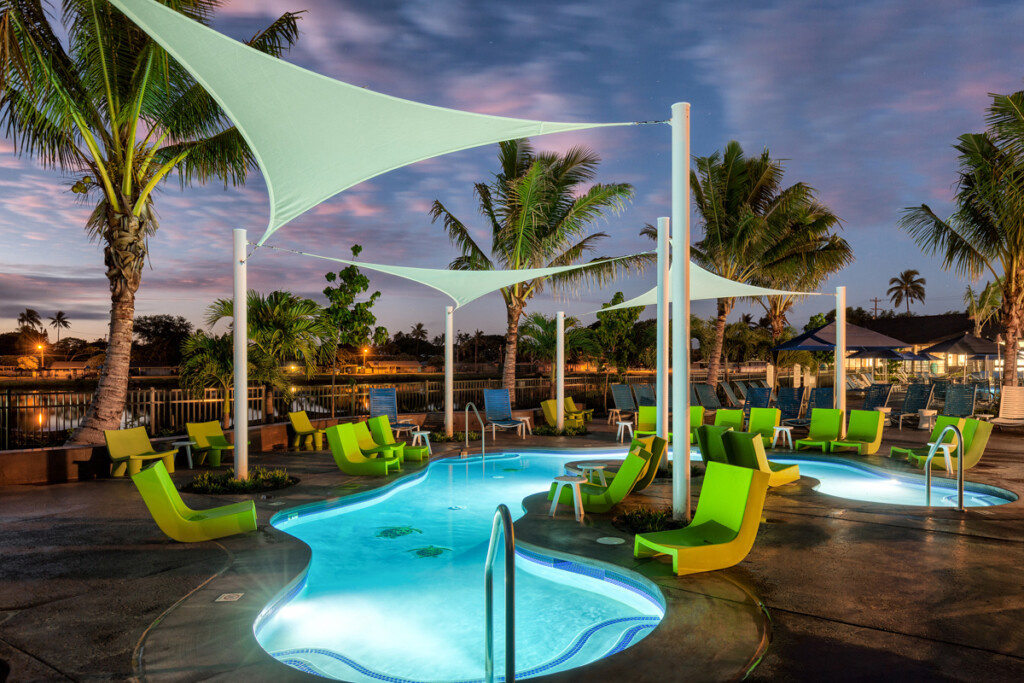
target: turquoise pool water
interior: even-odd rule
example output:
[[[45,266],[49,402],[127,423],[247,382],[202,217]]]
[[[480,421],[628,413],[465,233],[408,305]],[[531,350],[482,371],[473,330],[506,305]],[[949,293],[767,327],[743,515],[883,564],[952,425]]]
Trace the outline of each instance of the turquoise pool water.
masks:
[[[578,453],[568,457],[540,453],[433,462],[424,475],[373,495],[353,497],[275,516],[273,525],[310,545],[312,558],[306,574],[264,611],[254,629],[261,646],[279,660],[295,668],[326,677],[355,681],[475,681],[483,678],[484,632],[484,563],[494,510],[499,503],[507,504],[515,517],[522,516],[522,498],[547,489],[553,477],[563,473],[564,463],[581,457]],[[664,603],[657,588],[639,576],[545,556],[519,548],[516,560],[517,616],[517,679],[578,667],[620,651],[648,634],[664,616]],[[495,672],[504,670],[503,570],[500,550],[495,567]],[[622,457],[621,449],[611,456],[588,453],[587,457]]]

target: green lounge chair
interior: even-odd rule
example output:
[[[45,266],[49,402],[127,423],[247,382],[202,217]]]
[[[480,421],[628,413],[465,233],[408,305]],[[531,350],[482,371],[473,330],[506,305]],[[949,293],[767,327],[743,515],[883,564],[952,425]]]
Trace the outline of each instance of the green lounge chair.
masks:
[[[323,438],[324,430],[313,427],[305,411],[289,412],[289,419],[295,435],[292,447],[299,450],[304,443],[311,450],[323,451]]]
[[[649,436],[657,434],[657,410],[655,406],[645,406],[638,406],[636,429],[634,433],[637,436]],[[671,431],[668,435],[669,442],[671,443],[672,436]]]
[[[329,448],[339,469],[347,475],[357,475],[385,476],[392,470],[399,471],[400,465],[397,456],[373,458],[368,458],[361,453],[356,435],[354,426],[349,422],[326,428],[325,432]]]
[[[747,431],[760,435],[765,448],[770,447],[773,441],[775,433],[773,428],[780,425],[781,419],[781,410],[772,408],[751,407]]]
[[[806,447],[808,448],[815,447],[826,453],[831,442],[839,439],[841,433],[844,413],[841,409],[823,408],[816,408],[812,411],[808,436],[804,439],[797,440],[794,444],[796,450]]]
[[[702,459],[706,465],[710,462],[717,462],[728,464],[728,460],[723,442],[722,435],[732,429],[731,427],[711,425],[703,425],[697,429],[697,441],[700,451]]]
[[[631,493],[640,478],[645,465],[652,456],[650,452],[635,447],[628,454],[619,470],[607,487],[593,484],[581,484],[582,506],[585,512],[600,513],[607,512]],[[559,497],[559,504],[573,505],[573,492],[571,488],[563,487]],[[557,483],[552,483],[547,500],[553,500]]]
[[[635,535],[634,557],[640,558],[660,554],[672,556],[672,568],[676,576],[726,568],[738,564],[749,554],[759,527],[768,485],[769,476],[759,471],[737,467],[717,462],[709,462],[707,468],[693,521],[682,529]]]
[[[165,451],[156,451],[152,445],[144,426],[130,429],[116,430],[105,430],[104,435],[110,457],[113,464],[111,474],[115,477],[123,477],[126,473],[130,476],[140,472],[144,463],[154,460],[161,460],[167,472],[174,472],[174,459],[177,452],[177,448]]]
[[[690,411],[690,443],[693,444],[697,442],[696,435],[696,430],[704,424],[705,409],[703,406],[695,405],[691,405],[689,409]]]
[[[575,404],[573,398],[569,397],[565,397],[563,401],[565,411],[567,415],[579,416],[583,418],[584,423],[592,421],[594,410],[592,409],[578,409]]]
[[[643,470],[640,477],[631,492],[638,492],[647,488],[656,476],[663,458],[667,452],[668,441],[654,436],[649,446],[643,449],[651,453]]]
[[[965,443],[964,460],[964,471],[976,465],[981,459],[994,426],[989,422],[973,419],[967,419],[962,429],[963,438]],[[923,455],[912,453],[908,455],[908,461],[919,468],[923,468],[927,457],[927,452]],[[945,460],[940,450],[932,461],[932,469],[945,469]],[[957,461],[960,450],[958,447],[951,456],[950,461],[952,471],[956,472],[958,465]]]
[[[953,425],[959,428],[962,434],[965,428],[965,418],[958,417],[939,415],[929,437],[928,442],[932,443],[936,441],[940,433],[948,426]],[[930,447],[929,446],[919,447],[898,447],[894,446],[890,448],[890,457],[903,458],[909,459],[911,455],[926,457]],[[943,439],[943,443],[955,443],[956,438],[954,432],[949,432]]]
[[[742,409],[719,409],[715,415],[715,426],[729,427],[737,431],[743,431],[744,415]]]
[[[367,420],[373,440],[377,445],[386,446],[392,446],[402,458],[403,463],[406,459],[421,462],[429,458],[429,452],[427,446],[413,446],[404,442],[396,442],[388,415],[381,415]]]
[[[186,423],[186,430],[190,440],[195,443],[194,450],[197,457],[197,464],[203,464],[208,457],[211,467],[221,467],[222,451],[233,451],[234,445],[227,440],[219,421],[211,421],[200,423]]]
[[[405,450],[404,443],[398,444],[378,444],[371,434],[367,421],[359,421],[361,422],[352,423],[360,450],[364,456],[372,458],[380,456],[388,458],[393,457],[397,457],[400,464],[404,463],[405,457],[404,452]]]
[[[200,542],[255,530],[257,526],[255,506],[252,500],[245,501],[205,510],[193,510],[183,502],[162,462],[158,462],[149,468],[132,474],[132,478],[153,518],[161,530],[172,539],[182,542]]]
[[[557,403],[554,399],[541,402],[541,407],[546,421],[549,426],[557,427]],[[583,417],[578,416],[565,415],[563,410],[564,422],[564,427],[584,427]]]
[[[758,435],[746,432],[739,432],[731,431],[722,435],[722,437],[729,463],[733,465],[757,470],[769,475],[769,486],[774,487],[795,481],[800,478],[798,465],[787,465],[770,462],[767,458],[762,442]]]
[[[634,436],[626,453],[631,452],[638,448],[652,453],[652,457],[645,466],[640,475],[641,479],[646,476],[654,453],[654,445],[656,437],[651,435],[641,437]],[[621,467],[624,461],[619,461],[615,462],[609,462],[604,469],[604,474],[614,476]]]
[[[832,441],[829,446],[829,452],[836,452],[836,449],[851,448],[855,449],[859,455],[873,455],[879,450],[883,433],[883,413],[873,410],[851,410],[847,434],[845,438]]]

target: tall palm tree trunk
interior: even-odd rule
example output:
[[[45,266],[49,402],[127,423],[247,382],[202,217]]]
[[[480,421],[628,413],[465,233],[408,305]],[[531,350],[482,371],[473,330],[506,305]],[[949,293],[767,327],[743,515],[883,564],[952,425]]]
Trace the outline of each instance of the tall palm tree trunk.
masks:
[[[727,319],[732,307],[730,299],[717,299],[717,316],[715,324],[715,334],[713,346],[708,361],[708,374],[707,383],[713,387],[717,386],[721,366],[722,354]]]
[[[502,386],[509,390],[511,403],[515,405],[516,364],[519,327],[519,321],[522,314],[522,305],[509,305],[507,309],[507,325],[505,349],[505,364],[503,370]]]
[[[1013,304],[1013,297],[1004,296],[1002,311],[1002,318],[1004,322],[1006,349],[1002,382],[1004,386],[1017,386],[1017,366],[1018,342],[1021,337],[1021,330],[1022,322],[1019,308]]]

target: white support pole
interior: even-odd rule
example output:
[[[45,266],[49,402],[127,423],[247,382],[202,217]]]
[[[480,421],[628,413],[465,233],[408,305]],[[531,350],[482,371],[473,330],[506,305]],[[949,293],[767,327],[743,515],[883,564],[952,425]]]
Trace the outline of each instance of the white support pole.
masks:
[[[671,276],[672,312],[672,394],[674,410],[672,419],[673,447],[673,473],[672,478],[673,518],[689,522],[691,518],[690,501],[689,412],[690,300],[690,103],[675,103],[672,107],[671,181],[672,185],[672,257],[676,264]]]
[[[834,402],[835,407],[845,412],[846,406],[846,375],[845,368],[846,346],[846,286],[837,286],[836,291],[836,334],[835,357],[835,379]]]
[[[233,229],[233,273],[234,277],[233,302],[233,319],[234,407],[234,443],[235,473],[236,479],[244,480],[248,479],[248,397],[247,352],[248,335],[247,320],[247,267],[246,263],[247,233],[245,229]]]
[[[557,339],[556,364],[556,426],[559,431],[564,430],[564,405],[565,391],[564,378],[565,356],[564,338],[565,334],[565,314],[562,310],[557,313],[556,333]]]
[[[453,319],[454,307],[448,305],[446,309],[445,328],[445,379],[444,395],[445,409],[445,432],[448,437],[453,436],[453,418],[454,412],[453,403],[454,399],[453,380],[453,345],[454,341],[453,326]],[[468,426],[464,427],[468,430]]]
[[[658,294],[656,326],[657,344],[656,348],[657,358],[656,392],[657,396],[656,431],[660,438],[667,439],[669,431],[669,389],[670,367],[669,354],[670,344],[669,309],[670,249],[669,245],[670,221],[669,217],[659,217],[658,222],[658,240],[657,245],[658,275],[657,280]],[[667,458],[664,466],[667,468]]]

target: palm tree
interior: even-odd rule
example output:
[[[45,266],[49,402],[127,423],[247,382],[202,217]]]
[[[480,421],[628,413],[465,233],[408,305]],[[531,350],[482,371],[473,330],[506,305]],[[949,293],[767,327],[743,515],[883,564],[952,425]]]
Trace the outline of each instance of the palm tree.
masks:
[[[422,342],[427,341],[429,334],[427,330],[422,322],[419,322],[411,327],[411,331],[407,336],[417,342],[416,348],[417,350],[417,358],[421,357],[421,348]]]
[[[1024,322],[1024,213],[1021,209],[1024,204],[1024,90],[1010,95],[994,95],[986,117],[990,128],[986,133],[961,135],[955,148],[959,153],[960,166],[954,213],[948,220],[942,220],[925,204],[905,210],[899,226],[910,234],[925,253],[942,254],[944,267],[972,280],[987,272],[1002,282],[1002,300],[1000,321],[1008,353],[1018,349]],[[1005,386],[1017,385],[1017,363],[1007,362],[1003,379]]]
[[[153,190],[175,170],[183,185],[216,177],[235,184],[243,182],[256,161],[242,138],[209,94],[155,42],[109,3],[96,0],[67,0],[61,4],[60,25],[53,25],[41,0],[0,0],[0,120],[19,153],[27,153],[45,166],[59,168],[76,176],[70,191],[90,199],[94,208],[85,226],[88,235],[104,244],[104,260],[111,294],[110,327],[107,354],[90,407],[68,443],[89,444],[104,443],[103,430],[118,427],[126,398],[136,294],[148,252],[148,241],[158,228],[153,202]],[[248,42],[254,48],[277,56],[290,47],[297,37],[297,14],[287,13]],[[223,0],[192,0],[172,3],[177,11],[206,24]]]
[[[58,311],[55,315],[48,318],[51,321],[50,326],[57,330],[57,344],[60,340],[60,333],[61,329],[70,329],[70,321],[63,311]]]
[[[782,188],[784,171],[780,162],[772,160],[767,149],[757,158],[746,158],[740,144],[732,140],[723,152],[696,159],[691,178],[696,207],[703,224],[703,238],[690,249],[694,260],[707,270],[730,280],[763,286],[782,281],[790,281],[811,270],[823,273],[835,272],[852,261],[852,252],[847,242],[832,232],[841,222],[828,208],[816,200],[814,189],[802,183]],[[728,317],[735,304],[735,298],[719,298],[717,302],[714,343],[706,352],[709,385],[717,384]]]
[[[625,184],[595,184],[584,191],[581,186],[593,180],[600,158],[595,152],[576,146],[562,155],[555,153],[536,154],[527,139],[500,143],[499,159],[500,169],[492,184],[476,183],[475,190],[491,239],[491,257],[475,241],[470,230],[438,200],[432,206],[432,220],[442,219],[445,232],[462,253],[448,266],[455,270],[511,270],[576,264],[607,235],[603,232],[587,233],[591,224],[608,212],[618,212],[633,193],[632,186]],[[549,284],[557,291],[574,288],[585,282],[602,283],[627,270],[644,266],[653,260],[649,254],[621,260],[594,259],[591,266],[546,278],[536,278],[500,289],[506,308],[505,361],[503,371],[503,386],[514,396],[519,321],[529,300]]]
[[[533,313],[526,317],[520,330],[519,335],[524,353],[537,360],[551,361],[549,398],[554,398],[556,394],[555,380],[557,369],[556,362],[558,338],[557,331],[557,318],[548,317],[540,313]],[[565,320],[565,329],[564,350],[567,358],[573,352],[593,353],[597,350],[591,330],[579,327],[579,320],[568,316]]]
[[[967,314],[974,324],[973,332],[974,336],[981,336],[983,327],[992,319],[998,319],[1001,305],[1001,281],[988,281],[980,292],[975,293],[969,284],[963,297]]]
[[[18,325],[21,327],[27,327],[33,330],[40,329],[42,328],[41,318],[39,313],[33,309],[27,308],[24,312],[20,313],[17,319]]]
[[[482,330],[477,329],[473,334],[472,338],[474,343],[474,371],[478,371],[478,356],[479,346],[480,342],[484,340],[485,335]]]
[[[925,291],[926,279],[919,276],[919,271],[912,269],[901,272],[899,276],[891,279],[888,284],[892,285],[886,292],[894,306],[898,307],[906,300],[908,316],[910,312],[909,306],[912,301],[925,301]]]

